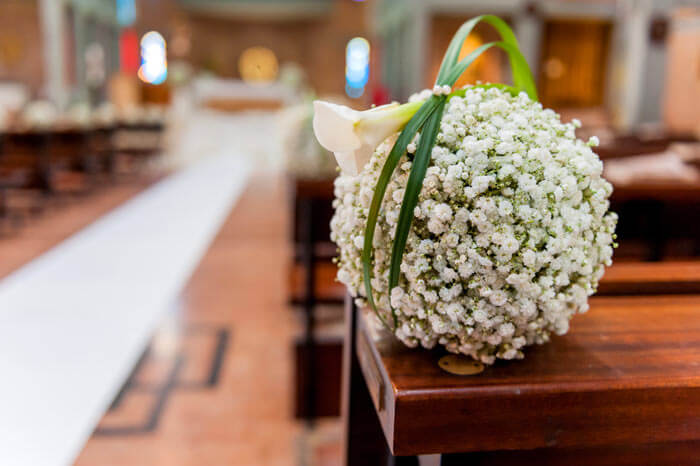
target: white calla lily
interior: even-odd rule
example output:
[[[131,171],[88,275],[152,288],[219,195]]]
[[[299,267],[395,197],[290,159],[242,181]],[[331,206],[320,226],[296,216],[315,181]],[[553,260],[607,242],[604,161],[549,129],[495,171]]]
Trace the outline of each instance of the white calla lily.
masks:
[[[364,111],[358,111],[345,106],[323,101],[314,101],[314,108],[313,129],[320,144],[329,151],[333,152],[343,173],[352,175],[356,175],[362,170],[376,148],[381,142],[404,127],[424,101],[412,102],[401,105],[394,103],[377,107]]]

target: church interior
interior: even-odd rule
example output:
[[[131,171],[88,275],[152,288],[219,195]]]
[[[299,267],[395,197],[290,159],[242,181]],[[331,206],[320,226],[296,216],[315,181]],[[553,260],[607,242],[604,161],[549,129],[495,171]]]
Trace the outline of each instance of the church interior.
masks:
[[[403,464],[696,464],[700,455],[700,4],[695,0],[1,0],[0,5],[0,375],[0,465],[298,465],[313,466]],[[500,362],[475,376],[446,375],[435,361],[446,352],[399,348],[371,337],[338,274],[338,248],[330,238],[339,169],[332,154],[315,139],[313,100],[321,99],[358,110],[406,100],[439,79],[443,54],[462,23],[482,14],[497,15],[513,30],[533,76],[541,105],[559,113],[563,122],[578,121],[577,139],[598,141],[594,150],[613,189],[609,208],[618,214],[613,261],[590,300],[591,314],[573,318],[570,335],[552,337],[553,343],[526,349],[524,361]],[[508,55],[493,49],[478,57],[454,86],[512,82]],[[500,37],[495,28],[480,22],[462,44],[459,58]],[[495,425],[515,423],[520,433]],[[527,404],[549,412],[539,417]]]

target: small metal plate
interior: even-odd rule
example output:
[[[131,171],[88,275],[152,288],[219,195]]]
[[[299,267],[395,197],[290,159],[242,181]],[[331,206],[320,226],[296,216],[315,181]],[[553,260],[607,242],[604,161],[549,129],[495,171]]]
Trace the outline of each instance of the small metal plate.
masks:
[[[442,356],[438,362],[440,368],[449,373],[456,375],[475,375],[481,373],[485,368],[484,364],[468,357],[452,354]]]

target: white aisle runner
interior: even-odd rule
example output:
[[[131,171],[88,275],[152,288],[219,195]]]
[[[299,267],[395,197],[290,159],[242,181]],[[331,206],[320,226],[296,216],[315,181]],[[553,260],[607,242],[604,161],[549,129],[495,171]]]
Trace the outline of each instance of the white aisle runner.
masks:
[[[175,299],[212,241],[246,183],[250,169],[241,157],[225,154],[204,161],[162,181],[0,282],[0,465],[64,465],[72,462],[123,383],[146,344],[156,324]]]

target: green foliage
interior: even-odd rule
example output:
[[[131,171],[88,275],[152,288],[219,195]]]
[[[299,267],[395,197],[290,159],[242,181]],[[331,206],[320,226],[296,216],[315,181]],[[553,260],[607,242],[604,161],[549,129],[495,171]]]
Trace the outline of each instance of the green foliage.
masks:
[[[437,108],[439,104],[438,98],[431,98],[424,103],[403,129],[389,154],[378,179],[370,206],[365,232],[362,257],[363,263],[363,279],[368,301],[382,321],[385,321],[378,312],[373,297],[371,283],[372,244],[374,236],[378,214],[390,179],[401,157],[405,154],[407,145],[412,141],[418,131]]]
[[[416,154],[413,161],[400,211],[393,244],[389,280],[389,290],[398,285],[400,266],[414,215],[414,210],[417,204],[419,195],[422,188],[425,175],[430,162],[432,152],[440,127],[440,123],[446,100],[446,96],[436,97],[431,98],[439,101],[438,107],[429,117],[423,127]]]

